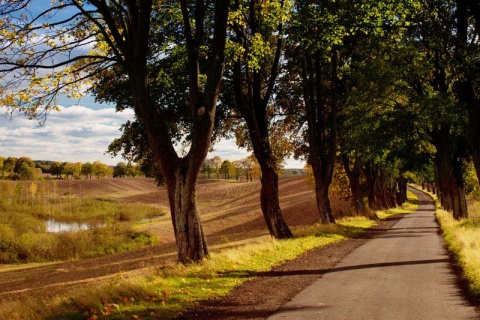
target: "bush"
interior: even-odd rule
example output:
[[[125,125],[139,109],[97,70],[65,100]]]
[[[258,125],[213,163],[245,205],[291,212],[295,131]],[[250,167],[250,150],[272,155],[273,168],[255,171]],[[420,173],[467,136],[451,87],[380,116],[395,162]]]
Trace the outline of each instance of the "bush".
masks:
[[[87,258],[131,250],[153,245],[159,242],[157,237],[144,233],[135,232],[129,226],[116,227],[110,226],[89,230],[74,232],[66,232],[57,234],[28,232],[19,235],[11,228],[4,225],[0,225],[0,263],[12,263],[39,262]]]
[[[85,258],[125,251],[140,248],[158,243],[158,238],[146,233],[140,233],[135,231],[127,224],[118,221],[139,221],[145,218],[150,218],[165,215],[164,211],[142,204],[122,204],[113,199],[91,198],[83,199],[70,196],[59,196],[55,191],[55,184],[43,183],[36,184],[32,187],[20,182],[2,182],[0,186],[0,238],[0,263],[39,262]],[[104,227],[75,232],[68,232],[56,234],[46,232],[45,219],[52,218],[62,222],[80,221],[93,224],[104,224]]]
[[[16,234],[14,230],[10,227],[4,224],[0,224],[0,263],[10,263],[15,262],[16,258],[15,249],[15,242]]]

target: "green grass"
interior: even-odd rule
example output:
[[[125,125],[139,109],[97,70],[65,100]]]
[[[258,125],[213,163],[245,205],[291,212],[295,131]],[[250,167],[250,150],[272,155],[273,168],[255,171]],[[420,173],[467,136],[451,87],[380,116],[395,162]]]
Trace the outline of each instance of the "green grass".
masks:
[[[96,282],[95,285],[87,285],[68,296],[42,300],[32,298],[23,300],[22,304],[11,303],[0,305],[0,318],[8,317],[22,319],[94,319],[98,317],[104,319],[172,319],[202,300],[225,295],[235,287],[247,280],[254,278],[258,273],[267,271],[314,248],[341,241],[354,236],[375,225],[377,223],[362,217],[342,219],[335,225],[319,225],[294,229],[295,238],[286,240],[265,239],[261,240],[253,240],[250,244],[212,254],[210,258],[198,264],[185,265],[166,264],[157,268],[121,274],[101,283]],[[387,211],[385,215],[396,214]]]
[[[442,230],[444,240],[448,250],[454,257],[457,263],[461,268],[463,277],[467,284],[470,291],[475,295],[480,298],[480,221],[476,219],[468,219],[454,220],[452,214],[438,207],[437,206],[436,215]]]
[[[23,183],[2,181],[0,185],[0,264],[13,263],[40,262],[86,258],[136,249],[151,245],[159,242],[158,238],[146,232],[136,231],[132,228],[131,223],[166,215],[164,211],[144,204],[124,204],[112,199],[92,198],[79,198],[71,196],[60,196],[55,193],[55,183],[49,183],[36,184],[32,182],[29,186]],[[46,233],[45,219],[52,219],[63,222],[78,222],[103,225],[103,227],[83,231],[60,233]]]
[[[24,263],[79,259],[99,256],[142,248],[153,245],[159,242],[158,238],[147,233],[135,231],[127,224],[114,224],[99,228],[75,232],[51,233],[29,231],[20,233],[8,226],[0,223],[0,264],[7,263]]]

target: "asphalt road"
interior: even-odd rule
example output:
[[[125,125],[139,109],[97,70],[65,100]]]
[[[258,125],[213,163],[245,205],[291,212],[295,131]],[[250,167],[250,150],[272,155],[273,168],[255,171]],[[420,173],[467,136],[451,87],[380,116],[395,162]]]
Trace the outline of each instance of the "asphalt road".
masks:
[[[477,308],[469,305],[458,286],[458,281],[450,266],[437,223],[434,218],[434,204],[428,196],[421,192],[411,189],[419,196],[420,206],[416,212],[401,219],[389,230],[356,249],[346,257],[333,269],[297,295],[275,314],[267,319],[274,320],[283,319],[326,319],[330,320],[343,319],[353,320],[360,319],[395,319],[423,320],[430,319],[480,319],[480,314]]]

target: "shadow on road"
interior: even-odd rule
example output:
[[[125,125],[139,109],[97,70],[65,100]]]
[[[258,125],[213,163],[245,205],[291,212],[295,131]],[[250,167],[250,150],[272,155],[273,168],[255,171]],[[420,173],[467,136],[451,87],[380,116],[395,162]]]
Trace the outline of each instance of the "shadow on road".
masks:
[[[291,270],[285,271],[279,270],[263,272],[259,272],[247,270],[241,271],[236,270],[234,271],[227,271],[219,274],[223,276],[243,278],[258,277],[281,277],[286,276],[309,275],[315,274],[322,275],[328,273],[340,272],[344,271],[364,269],[373,268],[379,268],[399,266],[418,265],[441,263],[448,263],[449,261],[446,257],[445,259],[423,260],[404,261],[383,263],[379,263],[359,265],[331,268],[333,269],[323,269],[301,270]]]

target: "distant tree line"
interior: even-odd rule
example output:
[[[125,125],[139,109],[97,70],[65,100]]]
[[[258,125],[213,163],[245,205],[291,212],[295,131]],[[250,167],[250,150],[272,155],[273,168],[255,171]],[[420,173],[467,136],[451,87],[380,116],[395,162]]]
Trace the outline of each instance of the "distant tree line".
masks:
[[[83,162],[61,162],[57,161],[33,160],[28,157],[6,157],[0,156],[0,178],[11,180],[37,180],[42,173],[51,175],[58,179],[64,178],[67,179],[92,179],[92,177],[101,178],[111,177],[118,178],[143,176],[150,177],[154,177],[154,171],[149,164],[139,164],[137,165],[120,162],[114,166],[110,166],[100,161],[81,163]]]
[[[28,157],[4,157],[0,156],[0,178],[12,180],[37,180],[40,174],[49,174],[58,179],[92,179],[93,176],[98,179],[109,177],[118,178],[143,176],[147,177],[156,178],[157,182],[161,185],[163,175],[158,167],[154,163],[146,161],[142,161],[138,164],[129,164],[123,161],[114,166],[110,166],[100,161],[81,163],[83,162],[65,162],[42,160],[33,160]],[[204,178],[212,178],[229,180],[234,179],[237,181],[253,181],[253,178],[261,178],[261,171],[255,157],[251,156],[237,160],[232,161],[228,160],[223,160],[218,156],[208,159],[206,159],[202,167],[202,173]],[[284,170],[284,175],[296,175],[303,174],[302,169],[290,170]]]
[[[204,178],[212,178],[228,180],[233,179],[237,181],[253,181],[254,178],[261,178],[261,169],[255,157],[253,155],[237,160],[222,160],[221,157],[217,156],[211,158],[207,158],[203,163],[201,171]],[[303,174],[303,169],[287,169],[279,168],[279,175],[288,176],[299,175]]]

